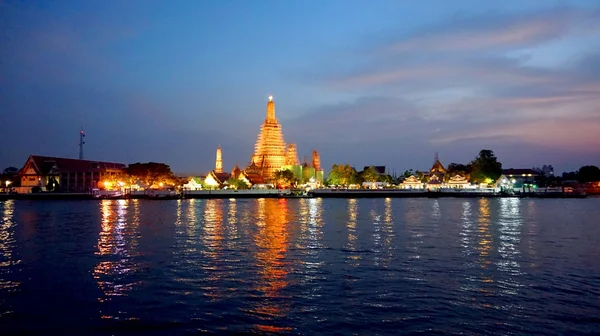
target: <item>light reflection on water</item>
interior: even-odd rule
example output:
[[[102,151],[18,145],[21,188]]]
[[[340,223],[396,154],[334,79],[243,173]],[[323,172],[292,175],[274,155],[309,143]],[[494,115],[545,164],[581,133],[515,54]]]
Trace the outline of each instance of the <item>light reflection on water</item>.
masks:
[[[15,252],[16,239],[14,230],[16,225],[14,218],[14,213],[15,201],[9,200],[0,203],[0,209],[2,217],[2,222],[0,222],[0,318],[4,315],[13,313],[10,305],[5,302],[4,294],[12,292],[19,287],[21,281],[13,280],[13,273],[18,272],[18,266],[21,262]]]
[[[254,237],[256,248],[256,260],[258,271],[258,281],[256,282],[259,300],[254,301],[255,305],[249,309],[249,313],[263,320],[255,325],[256,329],[263,331],[281,331],[286,330],[272,321],[284,316],[289,309],[289,303],[281,300],[285,296],[282,291],[288,284],[287,276],[288,272],[288,264],[286,260],[288,249],[287,214],[287,199],[260,199],[259,213],[257,225],[259,229]]]
[[[550,213],[557,206],[547,201],[515,199],[330,199],[184,200],[153,202],[134,200],[101,200],[93,218],[77,227],[64,228],[58,218],[48,218],[47,232],[74,232],[84,235],[80,239],[95,247],[95,254],[86,257],[94,263],[79,262],[81,250],[62,256],[82,274],[89,274],[96,292],[81,292],[82,297],[91,294],[99,316],[119,322],[133,317],[149,323],[156,321],[169,332],[181,333],[205,330],[214,332],[295,333],[388,334],[397,332],[399,326],[418,333],[454,332],[477,333],[483,330],[497,330],[502,333],[564,332],[571,330],[558,322],[548,327],[543,322],[551,319],[544,310],[554,299],[561,303],[552,307],[552,316],[569,316],[575,312],[581,324],[581,316],[586,316],[591,323],[600,306],[587,298],[597,297],[600,271],[581,267],[600,254],[598,227],[582,226],[587,217],[580,217],[570,223],[580,227],[570,230],[568,240],[551,236],[567,217],[559,212]],[[20,253],[31,239],[48,248],[37,232],[26,234],[26,228],[17,224],[20,202],[0,202],[0,317],[18,308],[7,293],[19,296],[25,284],[34,288],[37,274],[34,270],[22,278],[20,271]],[[56,274],[44,275],[46,283],[61,278],[57,267]],[[595,238],[597,243],[579,250],[579,243]],[[561,260],[554,255],[557,240],[561,245]],[[82,226],[92,228],[93,235],[85,236]],[[548,285],[557,278],[560,284]],[[432,317],[443,322],[432,323]],[[549,286],[555,290],[542,291]]]
[[[97,300],[103,302],[111,299],[116,296],[126,296],[140,280],[134,280],[134,273],[138,270],[138,265],[135,259],[137,255],[137,235],[130,233],[136,231],[139,224],[139,200],[102,200],[100,204],[101,219],[101,230],[98,238],[96,254],[102,258],[94,268],[93,275],[104,295]],[[133,216],[128,220],[128,210],[130,203],[134,205]]]

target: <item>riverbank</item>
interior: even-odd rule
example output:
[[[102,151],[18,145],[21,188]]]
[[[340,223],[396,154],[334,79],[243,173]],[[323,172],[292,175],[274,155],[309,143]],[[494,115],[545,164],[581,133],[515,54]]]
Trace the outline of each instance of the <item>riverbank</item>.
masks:
[[[486,191],[461,189],[435,191],[408,189],[378,189],[374,190],[354,189],[319,189],[308,192],[308,197],[329,198],[442,198],[446,197],[455,198],[499,198],[508,197],[531,198],[585,198],[587,194],[583,193],[554,191],[552,192],[538,192],[510,193],[487,190]]]
[[[267,190],[209,190],[185,191],[180,194],[172,192],[165,193],[155,192],[142,192],[111,195],[102,195],[87,193],[52,193],[0,194],[0,200],[87,200],[110,199],[146,199],[157,200],[180,199],[210,199],[249,198],[501,198],[505,197],[532,198],[584,198],[588,196],[584,193],[554,191],[550,192],[536,192],[514,193],[510,194],[496,191],[458,190],[435,191],[396,189],[377,189],[373,190],[357,189],[320,189],[312,190],[306,193],[300,191],[269,189]]]

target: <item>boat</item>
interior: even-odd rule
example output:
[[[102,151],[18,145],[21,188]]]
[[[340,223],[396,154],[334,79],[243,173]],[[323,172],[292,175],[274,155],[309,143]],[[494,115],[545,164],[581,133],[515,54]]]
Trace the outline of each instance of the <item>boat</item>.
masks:
[[[92,193],[93,198],[106,199],[119,199],[124,197],[124,194],[120,191],[110,191],[104,190],[94,189],[93,188]]]

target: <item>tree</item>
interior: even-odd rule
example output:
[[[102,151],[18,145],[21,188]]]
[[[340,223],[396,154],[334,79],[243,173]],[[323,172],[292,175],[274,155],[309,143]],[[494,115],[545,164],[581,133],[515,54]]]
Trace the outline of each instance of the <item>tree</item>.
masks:
[[[492,150],[484,150],[486,149],[480,151],[479,155],[470,163],[471,169],[470,179],[474,182],[483,183],[490,179],[493,181],[497,180],[500,176],[502,172],[502,165],[497,159]]]
[[[428,182],[427,180],[427,176],[422,172],[421,171],[417,171],[415,175],[415,176],[419,181],[424,183]]]
[[[469,179],[471,170],[471,166],[457,163],[450,163],[448,166],[446,176],[447,180],[448,179],[457,175],[460,175],[468,179]]]
[[[3,170],[3,174],[6,175],[16,175],[19,171],[19,169],[11,166],[12,167],[8,167]]]
[[[563,180],[566,181],[573,180],[577,180],[577,176],[578,172],[563,172],[562,177]]]
[[[177,179],[172,172],[169,166],[163,163],[157,163],[153,162],[143,163],[139,163],[130,164],[127,169],[127,172],[133,182],[138,180],[150,187],[156,184],[162,183],[169,184],[176,184]]]
[[[359,173],[360,177],[366,182],[376,182],[378,181],[380,177],[379,173],[375,167],[374,166],[370,166],[364,170]]]
[[[275,182],[278,187],[293,187],[297,183],[297,179],[292,171],[290,170],[284,169],[286,170],[281,170],[276,172],[273,174]]]
[[[386,182],[391,184],[394,183],[394,179],[391,175],[387,174],[383,175],[380,175],[378,181],[379,182]]]
[[[234,178],[230,178],[227,180],[227,184],[232,188],[237,190],[248,189],[248,185],[242,180]]]
[[[360,178],[356,170],[351,166],[347,164],[339,165],[334,164],[327,178],[328,185],[342,185],[346,186],[351,184],[355,184],[359,183]]]
[[[5,187],[6,187],[6,181],[9,181],[10,186],[13,187],[20,186],[20,178],[18,174],[18,169],[14,167],[6,167],[0,175],[0,188]]]
[[[600,181],[600,169],[596,166],[582,166],[576,174],[576,177],[578,181],[583,183],[588,182],[595,182]]]
[[[411,176],[415,175],[415,171],[414,173],[413,169],[409,169],[411,170],[407,170],[401,175],[405,178],[409,178]]]

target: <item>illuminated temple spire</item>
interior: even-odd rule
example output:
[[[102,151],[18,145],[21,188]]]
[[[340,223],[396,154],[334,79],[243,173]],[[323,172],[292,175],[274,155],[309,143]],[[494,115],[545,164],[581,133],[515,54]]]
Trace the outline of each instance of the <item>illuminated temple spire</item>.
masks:
[[[269,101],[267,104],[266,117],[266,122],[269,123],[277,123],[277,121],[275,117],[275,108],[272,95],[271,95],[268,97]]]
[[[272,178],[273,173],[281,169],[286,162],[286,145],[282,133],[282,129],[275,116],[275,107],[272,95],[270,95],[266,110],[266,118],[260,130],[255,147],[255,151],[252,160],[260,169],[263,177],[268,180]]]
[[[223,172],[222,155],[222,151],[220,147],[221,146],[218,146],[216,152],[215,172],[216,173],[221,173]]]
[[[317,171],[319,171],[321,169],[320,162],[320,158],[319,153],[315,150],[313,150],[312,155],[312,167]]]
[[[298,165],[299,159],[298,161],[297,149],[295,144],[289,144],[287,148],[286,155],[286,160],[285,164],[288,165]]]

